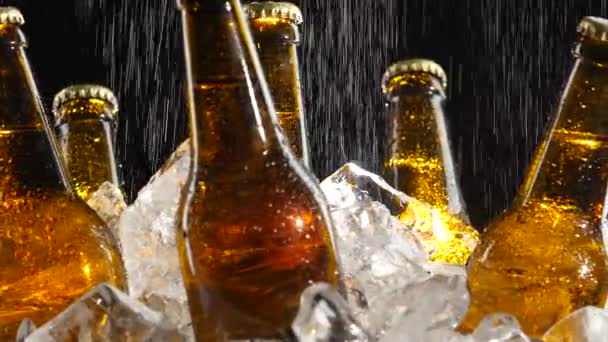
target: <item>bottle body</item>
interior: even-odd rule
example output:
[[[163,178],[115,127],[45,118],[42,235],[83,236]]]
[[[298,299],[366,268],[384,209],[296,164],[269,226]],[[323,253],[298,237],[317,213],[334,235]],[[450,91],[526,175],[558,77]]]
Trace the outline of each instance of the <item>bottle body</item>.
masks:
[[[200,340],[217,340],[279,337],[287,333],[299,307],[301,293],[313,282],[327,282],[334,285],[338,283],[337,266],[326,221],[328,217],[299,175],[295,174],[283,155],[270,152],[265,158],[257,158],[243,165],[247,172],[226,173],[223,169],[215,173],[209,167],[190,192],[191,199],[183,216],[182,228],[187,231],[187,238],[179,244],[183,260],[188,260],[184,274],[196,335]]]
[[[230,339],[274,338],[284,336],[297,312],[301,293],[313,282],[323,281],[338,287],[339,277],[331,235],[332,227],[323,197],[314,179],[292,154],[278,129],[278,125],[247,24],[238,1],[190,0],[181,2],[188,70],[188,84],[193,156],[189,180],[185,188],[179,223],[178,245],[195,335],[199,341],[224,341]]]
[[[14,197],[5,196],[2,201],[3,208],[0,212],[0,242],[2,246],[0,253],[0,285],[3,299],[0,303],[0,340],[13,340],[22,320],[28,318],[32,320],[39,326],[52,318],[87,292],[102,282],[106,282],[122,289],[126,289],[126,278],[117,245],[113,237],[101,220],[80,200],[62,191],[43,190],[20,193]],[[40,138],[40,132],[9,132],[13,137],[0,136],[0,145],[16,145],[15,141]],[[26,148],[33,148],[35,144],[28,142]]]
[[[103,114],[108,111],[105,101],[94,99],[75,99],[64,104],[58,109],[62,114],[62,119],[57,125],[57,135],[72,187],[78,196],[87,201],[91,196],[105,182],[110,182],[119,187],[118,173],[113,148],[113,124],[109,113]]]
[[[301,42],[298,28],[292,19],[262,17],[260,18],[251,18],[249,21],[252,35],[255,41],[260,59],[270,92],[273,98],[279,123],[295,155],[305,163],[309,167],[309,151],[303,103],[302,99],[297,46]]]
[[[513,314],[518,318],[525,332],[532,336],[540,336],[554,323],[576,309],[589,305],[603,306],[608,292],[608,267],[601,231],[608,176],[608,118],[605,114],[608,76],[608,70],[590,56],[579,56],[573,70],[559,110],[551,128],[537,152],[527,177],[518,195],[518,205],[509,210],[495,223],[489,226],[483,236],[482,242],[474,252],[468,264],[469,288],[472,297],[471,306],[462,326],[471,331],[485,314],[498,311]],[[584,48],[587,44],[583,41],[577,49]]]
[[[91,209],[83,202],[72,195],[66,182],[65,172],[59,159],[56,142],[44,114],[24,50],[25,40],[17,25],[0,23],[0,208],[0,314],[0,340],[12,340],[22,319],[30,318],[38,325],[42,324],[100,282],[107,282],[124,289],[125,281],[124,272],[117,247],[108,229]],[[0,9],[0,13],[13,12],[19,10],[4,7]]]

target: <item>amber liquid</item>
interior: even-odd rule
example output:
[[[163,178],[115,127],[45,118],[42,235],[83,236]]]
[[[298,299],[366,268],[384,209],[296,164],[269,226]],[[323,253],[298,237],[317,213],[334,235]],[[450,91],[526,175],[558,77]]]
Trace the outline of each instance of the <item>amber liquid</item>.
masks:
[[[440,207],[447,210],[447,193],[445,183],[445,173],[440,159],[436,157],[436,151],[430,151],[422,147],[425,144],[414,144],[409,151],[398,151],[385,163],[389,179],[394,180],[397,189],[413,197],[436,207]],[[422,134],[415,133],[413,134],[401,134],[402,141],[417,140],[433,140],[437,138]]]
[[[326,282],[338,287],[339,277],[331,237],[331,222],[322,194],[314,179],[289,150],[277,122],[245,17],[238,0],[189,0],[181,2],[185,37],[193,158],[180,218],[178,245],[195,335],[198,341],[223,341],[231,339],[277,338],[287,334],[299,307],[301,292],[314,282]]]
[[[430,242],[425,244],[431,256],[431,260],[451,264],[465,264],[479,238],[479,234],[469,224],[458,186],[453,164],[442,106],[445,96],[440,89],[441,85],[434,77],[424,73],[410,73],[392,78],[389,84],[392,88],[389,96],[394,99],[390,113],[385,152],[384,176],[393,187],[429,205],[436,210],[435,219],[428,218],[429,225],[418,227],[421,240]],[[418,210],[411,205],[399,217],[405,223],[414,222],[413,217],[419,217],[426,209]]]
[[[468,267],[469,284],[472,300],[471,307],[461,327],[463,331],[471,331],[485,315],[495,312],[506,312],[516,316],[526,333],[534,337],[540,337],[549,327],[574,310],[589,305],[603,306],[608,292],[608,267],[600,229],[600,222],[603,206],[603,199],[593,198],[597,187],[605,188],[608,170],[608,137],[559,129],[554,131],[545,156],[546,164],[537,178],[537,182],[547,182],[543,188],[548,190],[541,195],[533,193],[523,206],[507,213],[484,233],[482,242],[471,257]],[[563,186],[567,189],[569,196],[563,196]]]
[[[441,150],[433,106],[427,94],[409,95],[411,100],[401,102],[393,115],[391,129],[389,133],[389,140],[386,145],[388,149],[388,158],[385,164],[385,175],[395,188],[417,199],[436,207],[447,209],[448,205],[448,193],[446,181],[446,175],[441,157]],[[436,97],[435,102],[440,101]]]
[[[122,265],[118,251],[107,229],[100,220],[82,201],[67,194],[59,174],[46,132],[43,128],[24,128],[17,130],[0,130],[0,341],[13,340],[18,326],[23,318],[31,318],[38,326],[50,319],[93,287],[102,282],[108,282],[120,288],[124,288],[125,280]]]
[[[432,206],[461,216],[467,221],[463,202],[457,184],[442,105],[445,99],[440,82],[426,73],[408,73],[389,80],[391,91],[388,96],[394,98],[389,119],[386,146],[386,158],[384,174],[387,181],[397,189]]]
[[[309,160],[309,155],[305,121],[301,91],[298,60],[296,46],[299,42],[299,34],[297,26],[290,20],[273,18],[260,18],[250,20],[251,32],[256,44],[266,80],[276,108],[276,113],[284,133],[294,154],[308,166]]]
[[[299,308],[301,292],[312,283],[322,281],[338,286],[338,272],[329,232],[327,212],[319,205],[323,201],[312,185],[313,181],[292,156],[286,154],[277,146],[271,146],[249,156],[228,153],[231,143],[217,146],[215,163],[199,163],[196,179],[188,195],[189,199],[183,218],[182,228],[185,232],[179,244],[182,256],[183,273],[188,293],[195,334],[200,341],[221,341],[229,339],[272,338],[286,334]],[[196,88],[195,98],[201,107],[220,109],[223,105],[208,107],[220,98],[241,98],[237,95],[247,89],[241,79],[234,84],[208,84]],[[234,113],[222,112],[230,120]],[[215,135],[224,136],[220,126]],[[201,146],[203,158],[208,150]],[[247,151],[250,147],[241,146],[240,151]],[[246,127],[232,127],[237,131]]]
[[[115,160],[111,140],[111,123],[95,117],[91,114],[91,118],[79,119],[75,118],[59,126],[58,139],[69,175],[70,182],[76,194],[86,201],[97,191],[104,182],[109,182],[119,186]]]

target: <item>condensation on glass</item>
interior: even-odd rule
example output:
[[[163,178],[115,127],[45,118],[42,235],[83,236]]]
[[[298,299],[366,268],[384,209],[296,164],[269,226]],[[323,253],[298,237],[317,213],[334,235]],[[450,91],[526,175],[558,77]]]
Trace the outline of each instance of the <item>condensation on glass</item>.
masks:
[[[427,59],[408,59],[392,64],[385,73],[382,84],[383,91],[387,98],[388,113],[384,147],[384,161],[383,175],[389,184],[401,191],[429,205],[436,211],[438,217],[428,228],[429,237],[437,247],[432,254],[432,260],[450,263],[464,264],[478,241],[478,234],[470,225],[458,184],[449,142],[443,107],[446,97],[447,76],[439,64]],[[408,222],[411,215],[417,215],[424,208],[414,208],[410,206],[402,215],[401,219]]]
[[[574,52],[576,60],[556,116],[539,147],[513,207],[487,228],[482,237],[482,242],[475,251],[468,264],[469,288],[472,298],[471,307],[460,329],[464,331],[471,331],[484,315],[495,312],[506,312],[516,316],[526,333],[538,338],[554,323],[576,309],[589,305],[603,307],[608,291],[608,269],[601,228],[607,209],[605,205],[608,179],[608,37],[608,19],[586,17],[579,25],[580,38]]]
[[[67,168],[69,180],[76,194],[86,201],[97,191],[104,182],[109,182],[119,187],[119,181],[113,145],[115,122],[115,115],[118,110],[117,100],[111,90],[99,85],[84,84],[71,86],[60,91],[55,97],[53,107],[55,118],[55,124],[60,148]]]
[[[179,218],[178,246],[195,334],[200,341],[224,341],[230,339],[274,338],[286,335],[299,307],[301,292],[314,282],[326,282],[340,288],[340,278],[332,236],[332,226],[325,200],[315,179],[289,149],[283,135],[277,131],[278,122],[244,12],[238,0],[182,0],[177,3],[182,11],[188,84],[187,88],[193,158]]]
[[[303,21],[301,10],[296,5],[286,2],[253,2],[245,6],[245,11],[248,15],[250,28],[273,100],[280,125],[295,155],[309,167],[309,153],[304,111],[301,90],[297,47],[300,43],[300,33],[298,27]]]
[[[30,318],[38,325],[48,320],[90,289],[102,282],[107,282],[121,288],[125,286],[125,276],[117,247],[108,229],[90,208],[71,192],[53,133],[47,121],[24,49],[26,41],[20,27],[24,22],[23,17],[17,8],[0,7],[0,341],[13,340],[18,326],[23,319]]]

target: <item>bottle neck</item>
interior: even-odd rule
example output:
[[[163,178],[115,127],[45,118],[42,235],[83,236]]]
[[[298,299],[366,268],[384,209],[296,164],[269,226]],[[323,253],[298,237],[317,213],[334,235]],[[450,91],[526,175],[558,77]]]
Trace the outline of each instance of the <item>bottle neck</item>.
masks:
[[[58,117],[57,131],[59,140],[59,145],[63,154],[70,181],[77,195],[87,201],[93,193],[97,191],[104,182],[109,182],[119,187],[118,175],[113,146],[114,135],[113,114],[110,104],[105,101],[97,99],[74,99],[60,106],[56,113]]]
[[[443,108],[445,96],[439,81],[433,77],[416,74],[416,80],[409,80],[400,86],[393,87],[389,94],[389,114],[386,146],[385,169],[387,180],[401,191],[435,207],[442,208],[467,220],[464,204],[458,185],[451,153]]]
[[[216,164],[221,165],[240,164],[265,154],[270,150],[280,148],[279,137],[275,130],[277,125],[274,111],[245,17],[239,1],[235,0],[224,1],[210,0],[183,0],[181,4],[188,78],[188,100],[193,141],[193,151],[200,164],[209,165]]]
[[[608,119],[606,113],[606,100],[608,96],[608,67],[596,58],[602,55],[608,58],[608,45],[598,46],[590,45],[583,41],[577,47],[575,51],[577,59],[564,92],[557,114],[537,151],[527,176],[516,200],[515,206],[519,207],[532,202],[551,202],[564,208],[575,208],[591,213],[596,213],[604,208],[608,178]]]
[[[26,45],[25,37],[17,26],[10,25],[0,25],[0,81],[0,129],[10,129],[42,127],[46,122],[42,107],[27,57],[24,49]]]
[[[249,21],[252,34],[255,41],[258,53],[271,94],[272,94],[279,122],[288,140],[294,154],[308,165],[308,145],[306,135],[306,131],[297,52],[297,46],[300,41],[299,29],[291,20],[274,18],[256,18]]]
[[[47,190],[52,189],[60,191],[71,190],[68,183],[63,165],[60,161],[56,140],[48,123],[24,49],[26,44],[24,36],[18,27],[11,25],[0,25],[0,169],[2,174],[0,184],[0,191],[4,197],[8,194],[18,195],[24,191],[36,191],[43,188]],[[34,174],[31,170],[38,170]]]

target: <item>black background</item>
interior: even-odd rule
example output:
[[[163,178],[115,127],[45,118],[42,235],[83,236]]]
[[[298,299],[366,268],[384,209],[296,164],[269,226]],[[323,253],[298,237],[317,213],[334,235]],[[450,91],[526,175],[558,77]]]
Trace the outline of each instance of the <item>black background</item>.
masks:
[[[576,36],[576,24],[585,15],[608,16],[608,0],[300,0],[305,16],[302,65],[309,132],[313,154],[313,170],[322,179],[348,160],[355,160],[371,170],[378,169],[383,125],[383,100],[379,85],[383,71],[392,62],[405,57],[424,57],[434,59],[444,66],[450,79],[448,113],[452,142],[464,195],[473,221],[480,228],[509,204],[524,175],[531,156],[549,116],[553,113],[572,63],[570,51]],[[120,97],[121,109],[116,149],[126,190],[131,198],[187,135],[183,94],[183,65],[181,27],[174,0],[128,0],[116,1],[94,0],[3,0],[0,4],[18,6],[27,18],[24,30],[30,41],[29,56],[45,103],[49,105],[54,94],[66,85],[79,82],[96,82],[112,87]]]

